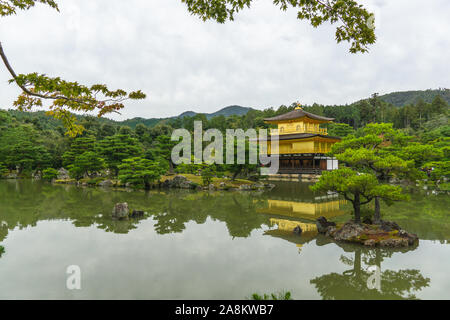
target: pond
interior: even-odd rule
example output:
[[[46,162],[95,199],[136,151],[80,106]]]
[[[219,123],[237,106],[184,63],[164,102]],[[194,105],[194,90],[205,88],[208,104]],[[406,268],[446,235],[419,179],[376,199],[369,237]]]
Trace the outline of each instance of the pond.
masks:
[[[333,195],[313,195],[305,183],[279,183],[272,191],[256,192],[243,191],[201,192],[182,190],[131,191],[56,185],[25,180],[17,181],[1,180],[0,185],[0,246],[5,248],[0,257],[0,299],[247,299],[253,292],[264,293],[290,291],[294,299],[345,299],[349,298],[392,299],[450,299],[450,201],[447,195],[427,195],[425,191],[412,193],[410,202],[397,203],[390,207],[383,206],[384,218],[394,220],[407,230],[417,234],[421,239],[418,247],[405,250],[369,249],[360,246],[337,244],[318,234],[312,221],[322,214],[337,221],[349,219],[350,205]],[[131,208],[148,212],[143,218],[117,221],[110,219],[112,207],[119,202],[127,202]],[[67,290],[67,266],[78,265],[81,271],[81,290]],[[300,224],[303,230],[302,236],[294,234],[291,229]]]

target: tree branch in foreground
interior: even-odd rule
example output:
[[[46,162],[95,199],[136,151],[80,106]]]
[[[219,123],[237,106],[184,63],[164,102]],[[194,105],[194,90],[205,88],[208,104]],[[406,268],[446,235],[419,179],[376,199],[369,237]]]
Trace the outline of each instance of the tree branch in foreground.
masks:
[[[297,17],[302,20],[308,20],[313,27],[317,27],[325,22],[335,23],[340,21],[342,23],[336,29],[335,36],[337,42],[346,41],[351,43],[350,53],[367,52],[369,45],[375,43],[376,38],[374,30],[374,16],[355,0],[273,0],[274,5],[285,11],[290,7],[294,8],[298,10]],[[234,15],[245,8],[250,8],[253,0],[180,0],[184,3],[186,3],[188,11],[205,21],[210,19],[222,23],[234,20]]]
[[[53,101],[47,113],[62,121],[67,130],[67,134],[71,136],[75,136],[85,130],[82,126],[76,123],[76,116],[71,112],[82,111],[80,112],[98,111],[97,116],[100,117],[108,113],[117,112],[124,107],[123,102],[129,99],[136,100],[143,99],[147,96],[140,90],[128,93],[121,89],[110,91],[105,84],[96,84],[89,87],[73,82],[68,82],[58,77],[51,78],[43,74],[34,73],[26,74],[16,74],[14,70],[11,66],[0,42],[0,55],[4,64],[12,77],[9,83],[16,83],[22,90],[22,92],[13,104],[21,111],[30,111],[33,106],[43,106],[42,99]],[[103,97],[99,100],[97,96]]]

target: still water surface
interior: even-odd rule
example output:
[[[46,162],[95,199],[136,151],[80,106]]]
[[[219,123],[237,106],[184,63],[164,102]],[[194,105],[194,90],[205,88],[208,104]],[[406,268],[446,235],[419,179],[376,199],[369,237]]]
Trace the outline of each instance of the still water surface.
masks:
[[[349,219],[349,205],[335,197],[313,195],[305,183],[280,183],[270,192],[195,192],[180,190],[146,192],[58,186],[33,181],[0,181],[0,244],[5,250],[0,259],[0,299],[245,299],[254,292],[265,293],[289,290],[295,299],[402,299],[406,298],[435,299],[450,299],[450,203],[448,195],[428,195],[419,192],[413,193],[411,201],[383,208],[385,217],[397,221],[404,228],[419,235],[421,241],[417,248],[405,250],[367,249],[360,246],[337,244],[317,234],[313,220],[322,214],[339,222]],[[148,212],[144,218],[116,222],[110,218],[111,209],[116,202],[128,202],[130,208]],[[77,264],[81,269],[81,290],[67,290],[66,285],[66,267]],[[292,228],[300,224],[305,232],[300,236],[293,234]]]

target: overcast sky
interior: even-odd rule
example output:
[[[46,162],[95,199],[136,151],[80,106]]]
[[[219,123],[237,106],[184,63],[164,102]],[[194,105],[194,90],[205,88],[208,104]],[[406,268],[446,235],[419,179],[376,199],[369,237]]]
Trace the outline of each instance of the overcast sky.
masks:
[[[349,54],[349,43],[337,44],[334,39],[335,26],[327,25],[314,29],[307,22],[296,19],[296,11],[281,12],[270,0],[254,0],[254,5],[238,14],[234,22],[223,24],[204,22],[189,13],[181,0],[60,0],[60,13],[48,7],[41,5],[12,17],[0,18],[0,40],[16,73],[40,72],[85,84],[104,83],[112,88],[141,89],[147,94],[147,100],[127,103],[121,116],[115,115],[110,118],[123,119],[139,116],[147,118],[179,115],[182,111],[213,112],[223,107],[234,104],[261,109],[273,106],[288,105],[297,100],[302,103],[343,104],[367,97],[374,92],[385,93],[396,91],[450,87],[450,18],[450,0],[359,0],[375,14],[377,41],[366,54]],[[8,109],[20,91],[15,86],[6,84],[10,76],[0,64],[0,106]]]

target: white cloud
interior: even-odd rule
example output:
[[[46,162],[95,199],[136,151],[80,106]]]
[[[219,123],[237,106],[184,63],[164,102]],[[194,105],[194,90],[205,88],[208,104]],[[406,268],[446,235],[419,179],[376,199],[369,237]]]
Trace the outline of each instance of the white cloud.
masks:
[[[176,115],[184,111],[212,112],[231,104],[260,108],[290,103],[297,100],[309,104],[315,102],[327,104],[349,103],[375,92],[384,93],[394,91],[446,87],[450,87],[448,59],[450,48],[448,15],[450,3],[444,0],[424,1],[417,0],[373,1],[360,1],[375,12],[378,40],[368,54],[350,54],[346,43],[336,44],[334,38],[334,26],[326,25],[314,29],[307,22],[297,20],[295,9],[284,13],[274,6],[270,0],[256,1],[253,7],[238,14],[235,21],[224,24],[205,22],[189,14],[181,1],[142,0],[116,1],[60,0],[60,13],[41,5],[26,12],[0,20],[0,38],[14,68],[21,73],[36,71],[86,83],[106,83],[112,88],[141,89],[149,95],[145,101],[127,103],[120,119],[134,117],[160,117]],[[2,65],[0,75],[0,106],[8,108],[20,90],[6,83],[9,77]]]

